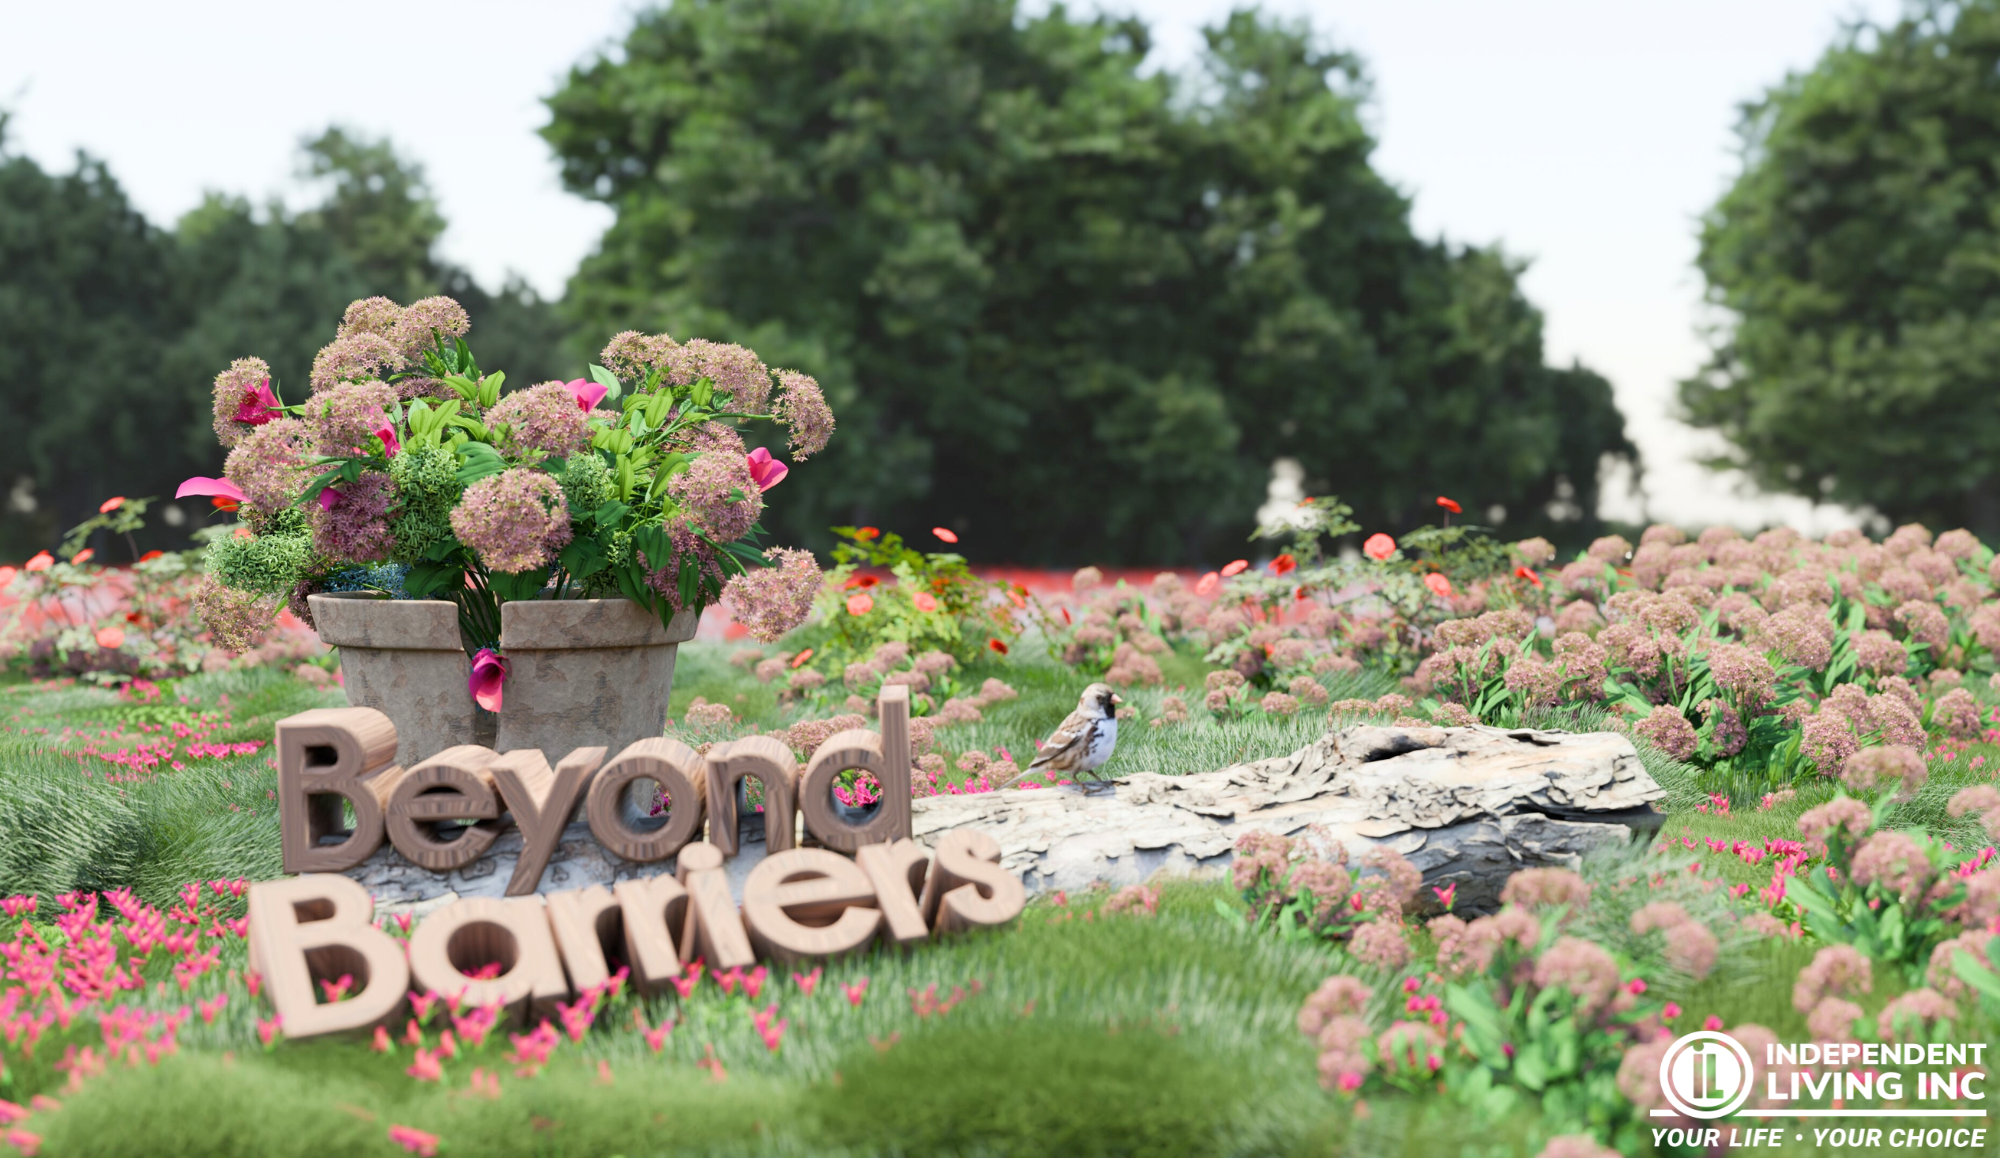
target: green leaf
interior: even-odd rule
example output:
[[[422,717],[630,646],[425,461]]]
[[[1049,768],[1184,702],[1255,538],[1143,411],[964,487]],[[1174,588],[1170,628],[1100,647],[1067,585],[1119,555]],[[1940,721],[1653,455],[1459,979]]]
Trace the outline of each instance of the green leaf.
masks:
[[[421,599],[440,593],[447,593],[453,590],[454,585],[463,585],[462,569],[430,561],[413,566],[406,575],[404,585],[406,592],[413,597]]]
[[[463,461],[455,476],[462,485],[469,485],[491,475],[500,473],[506,469],[506,464],[492,447],[480,442],[467,442],[458,448]]]
[[[576,579],[586,578],[600,571],[607,563],[606,555],[596,538],[579,538],[574,540],[560,552],[558,557],[564,568]]]
[[[617,402],[623,393],[623,388],[617,377],[605,368],[592,363],[589,367],[589,375],[592,380],[606,388],[606,401]]]
[[[532,571],[512,573],[508,572],[491,572],[488,577],[488,586],[504,601],[523,601],[535,599],[546,585],[549,575],[547,567]]]
[[[671,537],[664,529],[656,526],[646,526],[638,529],[634,534],[635,545],[644,553],[648,564],[654,569],[662,568],[673,555],[673,549]]]
[[[601,527],[614,527],[621,523],[631,509],[626,504],[614,499],[608,500],[593,512],[593,518]]]

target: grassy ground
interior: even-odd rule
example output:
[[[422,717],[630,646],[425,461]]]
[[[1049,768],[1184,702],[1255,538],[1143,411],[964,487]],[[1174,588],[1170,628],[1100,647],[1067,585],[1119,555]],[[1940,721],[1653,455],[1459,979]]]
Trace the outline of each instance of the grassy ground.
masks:
[[[29,1119],[46,1155],[395,1155],[387,1127],[406,1124],[441,1136],[446,1155],[619,1155],[676,1154],[1533,1155],[1544,1141],[1533,1115],[1474,1125],[1446,1098],[1383,1097],[1360,1109],[1318,1087],[1310,1044],[1293,1027],[1300,1000],[1330,972],[1368,972],[1335,949],[1256,937],[1215,909],[1236,899],[1218,884],[1167,885],[1158,916],[1096,917],[1093,897],[1034,904],[1018,928],[831,964],[809,998],[781,970],[758,1002],[705,987],[692,1002],[627,1000],[601,1014],[602,1031],[561,1049],[540,1077],[515,1077],[505,1036],[448,1064],[440,1084],[407,1078],[408,1047],[385,1059],[358,1041],[258,1044],[253,1004],[234,999],[211,1024],[188,1022],[180,1055],[157,1066],[118,1066],[69,1093],[55,1065],[65,1046],[95,1040],[94,1028],[51,1033],[29,1058],[8,1049],[0,1099],[56,1093],[65,1105]],[[277,717],[342,699],[275,672],[190,678],[153,705],[130,704],[105,691],[13,684],[0,690],[0,895],[128,885],[162,906],[189,879],[277,876],[277,826],[265,753],[205,761],[122,783],[79,774],[77,733],[181,722],[229,709],[214,739],[267,740]],[[1673,805],[1664,837],[1694,837],[1701,851],[1638,851],[1588,866],[1600,888],[1586,927],[1598,940],[1624,940],[1623,912],[1655,894],[1635,883],[1666,870],[1694,905],[1726,903],[1703,879],[1762,886],[1770,873],[1702,843],[1789,836],[1816,792],[1772,812],[1739,800],[1728,815],[1701,812],[1693,771],[1642,751]],[[1722,967],[1698,985],[1655,961],[1646,974],[1689,1018],[1759,1022],[1794,1040],[1806,1033],[1789,1000],[1791,980],[1812,951],[1794,942],[1725,936]],[[1127,695],[1142,714],[1123,734],[1110,772],[1190,772],[1288,751],[1320,734],[1318,713],[1283,721],[1146,727],[1168,689]],[[1004,747],[1022,756],[1072,708],[1081,679],[1032,661],[992,671],[1021,691],[978,724],[940,731],[941,751]],[[684,648],[673,701],[676,717],[696,695],[731,705],[749,728],[771,728],[799,717],[718,646]],[[222,991],[243,950],[229,942],[222,965],[185,992],[164,983],[130,993],[134,1005],[169,1010]],[[1942,824],[1942,804],[1989,747],[1937,767],[1917,813]],[[775,1000],[790,1028],[775,1054],[752,1032],[751,1015]],[[967,994],[948,1014],[919,1014],[910,993]],[[657,1053],[631,1026],[635,1013],[650,1025],[680,1019]],[[474,1066],[502,1074],[497,1100],[470,1092]],[[1885,973],[1863,1006],[1872,1014],[1902,987]],[[1200,665],[1179,656],[1169,681],[1200,688]],[[1599,723],[1591,712],[1568,712],[1540,722],[1586,728]],[[865,977],[869,987],[856,1006],[841,991]],[[1376,975],[1377,1001],[1387,1001],[1397,978]],[[1360,681],[1335,697],[1387,691]],[[712,1056],[727,1080],[696,1064]]]

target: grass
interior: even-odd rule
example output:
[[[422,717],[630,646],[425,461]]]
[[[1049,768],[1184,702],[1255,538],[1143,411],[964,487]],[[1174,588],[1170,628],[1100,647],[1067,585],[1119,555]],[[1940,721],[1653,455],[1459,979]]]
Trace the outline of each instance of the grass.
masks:
[[[68,1093],[55,1065],[65,1046],[96,1040],[86,1023],[45,1038],[31,1059],[10,1048],[0,1098],[59,1093],[65,1108],[29,1119],[46,1155],[394,1155],[387,1127],[407,1124],[442,1136],[449,1155],[847,1154],[1080,1155],[1534,1155],[1546,1139],[1532,1113],[1474,1126],[1448,1099],[1380,1096],[1361,1111],[1318,1087],[1312,1047],[1294,1028],[1300,1000],[1331,972],[1366,972],[1335,949],[1255,936],[1216,910],[1237,902],[1219,883],[1168,883],[1157,917],[1095,918],[1088,896],[1065,908],[1039,900],[1016,928],[827,964],[816,995],[804,998],[781,968],[757,1003],[708,988],[692,1002],[629,1000],[534,1079],[514,1077],[504,1033],[431,1085],[406,1078],[409,1050],[385,1059],[353,1040],[258,1045],[252,1003],[232,1000],[213,1024],[187,1023],[180,1056],[157,1066],[120,1066]],[[0,895],[128,885],[163,906],[185,880],[278,876],[278,831],[264,751],[119,783],[82,775],[61,729],[95,730],[230,704],[228,739],[269,739],[276,718],[342,698],[270,671],[198,676],[174,685],[167,705],[132,705],[101,689],[0,684]],[[1642,882],[1666,872],[1668,892],[1726,932],[1724,893],[1702,879],[1762,886],[1770,869],[1702,851],[1636,849],[1586,866],[1599,889],[1582,931],[1638,959],[1658,993],[1683,1005],[1689,1022],[1762,1023],[1790,1040],[1806,1036],[1790,982],[1813,949],[1790,941],[1724,935],[1721,967],[1701,983],[1676,974],[1623,923],[1628,909],[1662,895]],[[1199,712],[1184,726],[1147,727],[1171,687],[1126,694],[1141,715],[1123,730],[1110,773],[1202,771],[1290,751],[1320,734],[1323,714],[1219,724]],[[1022,756],[1073,707],[1081,678],[1031,658],[993,671],[1021,692],[976,724],[939,731],[940,751],[1004,747]],[[1641,745],[1641,760],[1668,791],[1668,836],[1753,841],[1795,835],[1797,815],[1825,795],[1817,790],[1770,812],[1740,800],[1729,815],[1703,814],[1695,771]],[[750,731],[801,718],[719,646],[683,647],[672,707],[679,718],[696,695],[731,705]],[[221,968],[184,993],[170,984],[127,993],[132,1004],[167,1011],[221,992],[228,969],[244,969],[242,943],[228,942]],[[1943,801],[1972,778],[1970,757],[2000,753],[1978,746],[1934,772],[1910,816],[1944,826]],[[752,1033],[750,1015],[775,1000],[790,1026],[775,1054]],[[1537,715],[1534,725],[1594,729],[1603,717],[1589,708]],[[657,1054],[628,1026],[635,1011],[651,1024],[681,1018]],[[467,1090],[473,1065],[501,1072],[505,1094],[488,1101]],[[967,994],[948,1014],[918,1015],[909,993]],[[1200,665],[1179,655],[1168,670],[1196,705]],[[1863,1008],[1876,1013],[1903,985],[1884,969]],[[1390,688],[1372,676],[1333,696],[1374,696]],[[840,990],[866,977],[868,994],[857,1007]],[[1379,1003],[1389,1001],[1396,978],[1375,977]],[[711,1056],[727,1071],[723,1082],[696,1065]]]

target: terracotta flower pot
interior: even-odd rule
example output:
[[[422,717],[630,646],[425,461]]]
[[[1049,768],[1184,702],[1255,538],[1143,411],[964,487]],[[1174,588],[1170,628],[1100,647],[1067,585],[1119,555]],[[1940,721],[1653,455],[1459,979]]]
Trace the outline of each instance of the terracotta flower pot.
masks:
[[[666,628],[641,606],[624,599],[512,602],[501,604],[501,649],[509,664],[501,711],[493,714],[475,706],[467,686],[470,665],[458,627],[456,605],[443,600],[390,600],[366,592],[310,595],[309,602],[321,641],[339,649],[343,684],[350,704],[383,710],[398,728],[398,761],[406,767],[456,744],[477,743],[502,751],[539,747],[553,762],[577,746],[604,745],[614,754],[632,741],[663,732],[678,644],[693,638],[699,613],[682,612]]]

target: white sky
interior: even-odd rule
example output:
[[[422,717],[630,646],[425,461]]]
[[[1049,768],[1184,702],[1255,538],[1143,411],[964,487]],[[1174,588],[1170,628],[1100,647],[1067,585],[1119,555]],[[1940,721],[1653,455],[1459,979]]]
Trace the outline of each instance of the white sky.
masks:
[[[1852,523],[1852,515],[1792,499],[1755,498],[1691,462],[1706,438],[1671,420],[1673,383],[1702,363],[1700,280],[1693,268],[1698,217],[1734,175],[1736,105],[1815,59],[1849,16],[1893,17],[1895,0],[1507,0],[1270,0],[1266,10],[1302,16],[1364,59],[1375,85],[1369,121],[1379,140],[1378,168],[1413,197],[1419,234],[1503,247],[1532,261],[1525,289],[1547,315],[1550,360],[1578,359],[1610,378],[1647,464],[1643,497],[1614,486],[1605,514],[1698,524],[1787,522],[1812,532]],[[303,201],[294,173],[298,140],[334,122],[390,138],[425,167],[448,222],[443,251],[492,286],[512,270],[554,295],[611,219],[609,210],[562,192],[552,158],[534,130],[547,119],[540,102],[572,64],[620,37],[638,6],[628,0],[398,0],[47,4],[0,0],[0,107],[12,109],[11,146],[64,171],[79,147],[105,159],[140,209],[168,224],[210,189]],[[1103,0],[1108,9],[1137,12],[1154,24],[1158,62],[1177,67],[1199,51],[1198,27],[1227,13],[1229,0]]]

